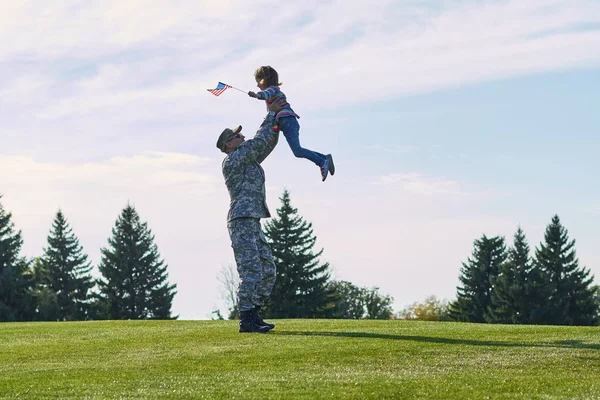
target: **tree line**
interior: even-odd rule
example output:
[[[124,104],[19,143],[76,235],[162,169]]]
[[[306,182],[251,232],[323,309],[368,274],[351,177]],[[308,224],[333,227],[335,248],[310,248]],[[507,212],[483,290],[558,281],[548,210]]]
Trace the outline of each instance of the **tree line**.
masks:
[[[575,249],[575,240],[570,240],[567,229],[561,224],[559,217],[555,215],[545,230],[544,241],[536,248],[533,258],[524,231],[519,227],[515,234],[513,244],[507,249],[504,237],[489,237],[485,235],[474,241],[474,249],[467,263],[463,263],[459,277],[461,284],[457,289],[457,299],[449,305],[445,318],[454,321],[520,324],[577,325],[597,325],[600,320],[600,289],[593,285],[593,277],[588,269],[579,265]]]
[[[508,249],[503,236],[489,237],[485,235],[475,241],[472,255],[461,267],[456,299],[451,302],[441,301],[431,296],[423,303],[415,303],[396,315],[392,308],[393,297],[381,293],[377,287],[360,287],[350,282],[332,279],[329,263],[319,261],[324,249],[314,251],[316,239],[311,224],[302,218],[292,204],[287,189],[280,198],[281,202],[276,215],[264,225],[264,234],[271,247],[277,270],[277,279],[271,296],[263,310],[267,318],[417,319],[493,323],[572,325],[594,325],[600,322],[600,288],[594,285],[590,270],[580,266],[575,251],[575,241],[570,239],[558,216],[554,216],[545,231],[544,240],[531,256],[526,236],[520,227],[515,234],[513,244]],[[101,278],[93,279],[91,273],[93,268],[61,210],[57,211],[42,255],[29,259],[20,255],[23,242],[21,232],[15,229],[11,214],[5,210],[0,201],[0,321],[40,321],[106,319],[176,319],[171,313],[172,301],[176,293],[176,285],[168,282],[167,266],[160,256],[152,234],[133,206],[128,204],[117,218],[107,247],[101,249],[101,260],[97,268]],[[231,266],[222,272],[220,279],[228,304],[230,318],[237,318],[237,274]]]
[[[16,230],[12,220],[12,214],[4,209],[0,202],[0,321],[67,321],[97,319],[173,319],[178,317],[171,315],[172,300],[176,292],[176,285],[168,282],[167,266],[160,256],[152,234],[146,223],[141,221],[135,208],[128,204],[117,218],[107,247],[101,249],[101,260],[98,268],[101,278],[94,279],[91,274],[93,268],[62,211],[58,210],[52,224],[42,256],[29,259],[20,255],[23,242],[21,231]]]

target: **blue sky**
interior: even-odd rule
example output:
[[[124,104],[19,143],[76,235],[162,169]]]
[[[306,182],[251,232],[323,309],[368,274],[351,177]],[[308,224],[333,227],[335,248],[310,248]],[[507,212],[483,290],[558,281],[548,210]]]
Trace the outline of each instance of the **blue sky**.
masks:
[[[290,189],[293,206],[312,224],[325,260],[331,263],[334,277],[360,285],[377,286],[394,297],[396,310],[432,294],[449,299],[455,295],[460,265],[471,253],[473,240],[484,234],[511,236],[522,225],[532,248],[538,245],[552,216],[557,213],[577,243],[578,259],[600,279],[598,154],[600,150],[600,2],[596,0],[440,1],[434,6],[422,1],[307,1],[297,4],[268,1],[152,1],[77,1],[23,2],[0,4],[0,136],[0,191],[4,207],[12,213],[16,227],[23,231],[25,256],[40,256],[56,210],[61,207],[93,263],[97,264],[118,214],[131,201],[152,230],[178,290],[173,311],[185,319],[206,319],[215,307],[224,307],[217,280],[220,269],[234,262],[225,223],[229,199],[220,173],[221,156],[215,146],[216,135],[225,127],[241,124],[249,137],[265,115],[264,105],[232,89],[217,98],[205,91],[220,80],[246,90],[254,90],[253,70],[268,63],[277,69],[290,102],[301,117],[301,140],[305,147],[335,155],[337,174],[322,184],[318,170],[307,161],[295,159],[283,139],[265,164],[269,207],[274,211],[284,188]]]

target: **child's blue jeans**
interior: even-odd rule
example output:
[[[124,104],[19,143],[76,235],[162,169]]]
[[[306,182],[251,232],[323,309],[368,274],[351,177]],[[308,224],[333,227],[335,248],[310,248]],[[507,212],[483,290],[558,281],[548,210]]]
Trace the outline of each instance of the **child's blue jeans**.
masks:
[[[295,157],[308,159],[320,167],[325,163],[326,156],[320,153],[301,147],[299,140],[299,124],[297,118],[291,116],[289,117],[285,117],[278,120],[278,126],[283,133]]]

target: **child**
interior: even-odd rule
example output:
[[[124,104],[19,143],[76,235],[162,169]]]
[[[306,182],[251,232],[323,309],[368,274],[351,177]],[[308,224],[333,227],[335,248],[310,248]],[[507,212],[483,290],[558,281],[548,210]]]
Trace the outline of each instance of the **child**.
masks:
[[[298,116],[287,102],[285,95],[279,88],[280,85],[277,72],[271,66],[262,66],[255,71],[254,76],[257,82],[257,86],[261,91],[257,93],[250,91],[248,96],[267,101],[267,105],[280,99],[284,99],[285,103],[284,107],[277,115],[277,124],[279,128],[283,133],[294,155],[299,158],[304,158],[308,159],[317,165],[321,171],[322,181],[325,181],[328,174],[334,175],[335,169],[331,154],[326,155],[301,147],[299,140],[299,129]]]

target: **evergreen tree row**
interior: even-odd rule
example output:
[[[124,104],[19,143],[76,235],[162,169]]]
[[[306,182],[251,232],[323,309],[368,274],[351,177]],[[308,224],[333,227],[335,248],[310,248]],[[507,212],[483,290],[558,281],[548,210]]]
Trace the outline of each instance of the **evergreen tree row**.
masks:
[[[42,256],[29,260],[19,255],[23,243],[20,231],[16,231],[9,212],[5,211],[0,202],[0,321],[65,321],[95,319],[172,319],[171,312],[172,301],[176,291],[176,285],[168,283],[167,265],[160,258],[153,236],[146,223],[141,222],[139,216],[133,206],[127,205],[118,218],[112,230],[112,237],[108,239],[108,247],[101,249],[101,261],[97,268],[101,277],[95,280],[91,274],[93,268],[61,210],[58,210],[47,238],[47,245]]]
[[[535,251],[534,257],[530,257],[530,249],[523,231],[520,227],[515,234],[513,246],[507,249],[504,238],[483,236],[474,242],[474,250],[467,263],[463,263],[460,276],[461,285],[457,289],[457,300],[450,305],[449,318],[458,321],[520,324],[595,325],[599,323],[600,315],[599,287],[593,286],[593,276],[590,276],[590,270],[580,266],[575,251],[575,240],[569,240],[568,233],[556,214],[545,230],[544,240]]]

